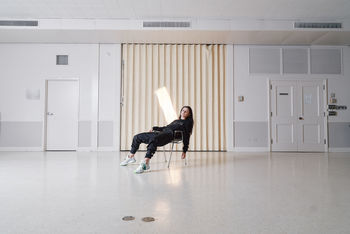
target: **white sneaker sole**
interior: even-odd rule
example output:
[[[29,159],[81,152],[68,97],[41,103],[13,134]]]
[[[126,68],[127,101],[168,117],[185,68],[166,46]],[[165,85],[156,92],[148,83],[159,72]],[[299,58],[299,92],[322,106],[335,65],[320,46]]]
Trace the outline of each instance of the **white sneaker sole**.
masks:
[[[141,172],[137,172],[135,169],[134,173],[136,174],[140,174],[144,173],[149,172],[151,171],[150,167],[149,169],[144,170]]]
[[[142,172],[138,172],[134,171],[134,174],[141,174],[151,172],[151,169],[147,169],[149,170],[145,170]]]
[[[136,162],[136,160],[133,161],[132,161],[125,163],[121,163],[120,166],[126,166],[130,164],[135,164]]]

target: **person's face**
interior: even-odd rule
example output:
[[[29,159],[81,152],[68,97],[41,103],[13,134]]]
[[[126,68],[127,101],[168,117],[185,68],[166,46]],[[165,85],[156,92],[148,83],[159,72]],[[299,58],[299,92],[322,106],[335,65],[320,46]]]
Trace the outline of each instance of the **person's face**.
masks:
[[[185,107],[185,108],[182,109],[181,114],[181,119],[186,119],[190,114],[190,110],[189,109]]]

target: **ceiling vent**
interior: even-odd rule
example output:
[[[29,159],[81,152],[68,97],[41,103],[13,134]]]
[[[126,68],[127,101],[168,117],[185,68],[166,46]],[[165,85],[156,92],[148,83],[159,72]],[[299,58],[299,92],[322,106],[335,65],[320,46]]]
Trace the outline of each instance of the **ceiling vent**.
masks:
[[[190,22],[184,21],[144,21],[143,23],[143,27],[146,28],[160,28],[158,27],[165,28],[188,28],[191,26]]]
[[[294,28],[307,28],[324,29],[337,29],[342,28],[342,23],[329,23],[325,22],[321,23],[322,22],[317,23],[305,22],[295,22],[294,24]]]
[[[4,20],[0,20],[0,26],[29,26],[33,27],[34,26],[38,26],[38,21],[16,21]]]

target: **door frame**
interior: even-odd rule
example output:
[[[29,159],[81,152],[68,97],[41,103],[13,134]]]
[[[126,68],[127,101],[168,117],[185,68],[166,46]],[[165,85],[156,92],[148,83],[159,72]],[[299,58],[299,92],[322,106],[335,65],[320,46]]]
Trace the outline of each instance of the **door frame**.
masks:
[[[43,151],[47,151],[47,121],[48,101],[48,82],[51,81],[77,81],[78,83],[78,107],[77,105],[78,111],[78,116],[77,143],[77,149],[78,151],[79,143],[79,130],[80,106],[80,79],[78,78],[69,78],[61,79],[55,78],[57,79],[45,79],[45,99],[43,115],[44,117],[42,135],[43,140],[42,138],[43,146]]]
[[[324,152],[328,152],[329,150],[329,146],[328,148],[329,143],[328,130],[328,110],[327,108],[328,104],[327,100],[328,94],[328,80],[326,79],[310,79],[306,80],[296,79],[269,79],[267,80],[268,102],[268,146],[270,152],[272,152],[272,147],[271,140],[272,142],[271,115],[271,95],[272,81],[295,81],[299,82],[306,81],[322,81],[324,93],[323,91],[323,102],[324,122],[324,137],[325,141],[324,148]]]

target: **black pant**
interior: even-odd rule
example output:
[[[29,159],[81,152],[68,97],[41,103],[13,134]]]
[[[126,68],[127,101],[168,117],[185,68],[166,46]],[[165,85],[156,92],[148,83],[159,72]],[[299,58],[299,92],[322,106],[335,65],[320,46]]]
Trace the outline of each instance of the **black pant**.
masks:
[[[169,143],[173,140],[173,133],[169,131],[165,131],[167,132],[146,132],[138,134],[133,137],[133,141],[131,147],[130,153],[134,155],[139,148],[139,145],[142,143],[148,144],[147,148],[147,152],[145,156],[147,158],[152,158],[153,155],[156,151],[158,146],[163,146]]]

